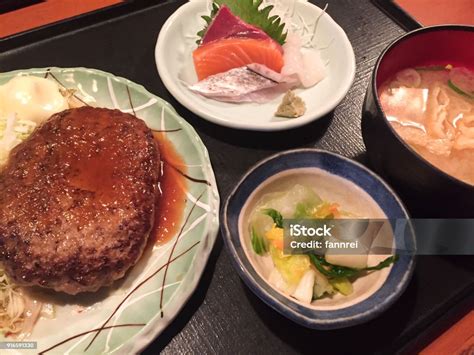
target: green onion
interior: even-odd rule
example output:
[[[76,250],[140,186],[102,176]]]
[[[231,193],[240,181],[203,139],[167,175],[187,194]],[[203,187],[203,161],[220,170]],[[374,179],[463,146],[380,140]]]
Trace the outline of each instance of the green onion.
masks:
[[[415,67],[415,70],[418,71],[439,71],[450,70],[445,66],[423,66],[421,67]]]
[[[471,94],[464,91],[453,83],[451,80],[448,80],[448,85],[452,90],[461,95],[465,96],[469,98],[474,99],[474,93]]]

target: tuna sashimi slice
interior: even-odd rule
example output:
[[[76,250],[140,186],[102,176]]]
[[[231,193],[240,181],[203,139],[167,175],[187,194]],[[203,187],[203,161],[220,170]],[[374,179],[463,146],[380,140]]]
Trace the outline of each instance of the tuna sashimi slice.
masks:
[[[199,80],[200,81],[212,75],[225,72],[231,69],[245,66],[252,63],[261,64],[276,72],[280,72],[284,64],[282,49],[280,45],[271,39],[232,38],[228,38],[215,41],[199,46],[193,53],[194,66]]]
[[[202,44],[206,44],[213,41],[225,38],[235,37],[240,38],[248,38],[265,40],[270,38],[266,33],[257,27],[248,24],[233,14],[227,6],[222,5],[216,16],[210,25],[201,43]]]

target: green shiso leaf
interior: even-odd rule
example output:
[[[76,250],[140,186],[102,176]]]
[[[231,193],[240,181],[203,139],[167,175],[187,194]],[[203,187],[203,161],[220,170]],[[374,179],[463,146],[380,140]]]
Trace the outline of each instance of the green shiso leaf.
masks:
[[[278,15],[269,16],[274,6],[269,5],[260,9],[263,0],[214,0],[213,7],[210,16],[204,16],[202,17],[206,22],[205,28],[198,32],[199,39],[198,44],[200,43],[206,32],[208,27],[218,12],[221,5],[227,5],[233,14],[237,16],[248,24],[258,27],[266,33],[273,39],[281,45],[285,43],[287,35],[284,24]]]
[[[198,32],[197,34],[199,37],[199,41],[198,39],[197,44],[199,44],[204,36],[206,32],[208,27],[211,23],[214,18],[218,12],[219,10],[219,6],[215,3],[213,3],[212,8],[212,10],[210,16],[202,16],[202,18],[206,23],[205,28]]]

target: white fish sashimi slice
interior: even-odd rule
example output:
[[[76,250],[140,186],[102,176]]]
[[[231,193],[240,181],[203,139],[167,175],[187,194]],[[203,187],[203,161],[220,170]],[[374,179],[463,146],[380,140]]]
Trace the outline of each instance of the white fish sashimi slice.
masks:
[[[294,87],[293,85],[289,85],[282,83],[270,88],[259,90],[246,94],[238,96],[205,96],[207,97],[219,101],[231,103],[257,103],[261,104],[266,103],[274,99],[283,94]]]
[[[246,67],[235,68],[223,73],[213,75],[193,85],[189,86],[190,90],[205,96],[227,96],[232,97],[239,96],[243,94],[275,86],[277,83],[250,70]]]
[[[285,75],[274,71],[270,69],[264,65],[256,63],[248,64],[247,68],[253,71],[258,74],[278,83],[285,83],[292,84],[296,86],[300,85],[298,75]]]
[[[288,34],[287,40],[283,47],[284,53],[284,62],[285,64],[282,69],[281,73],[285,76],[297,75],[302,85],[306,88],[312,87],[326,77],[326,69],[318,50],[314,49],[308,49],[303,52],[301,39],[297,34]]]
[[[299,85],[299,81],[296,76],[285,76],[273,71],[265,66],[257,64],[249,64],[251,65],[232,69],[226,72],[213,75],[195,84],[187,86],[190,90],[205,97],[219,101],[238,103],[241,102],[248,102],[265,103],[292,88]]]
[[[301,51],[302,45],[301,38],[297,35],[289,32],[285,43],[283,47],[284,54],[283,52],[284,65],[281,71],[282,75],[291,75],[298,74],[302,70],[303,64],[303,60]]]
[[[271,87],[259,90],[242,95],[234,97],[213,97],[213,99],[226,102],[233,102],[235,103],[244,102],[265,103],[271,101],[286,92],[300,85],[294,85],[294,81],[289,82],[283,82]]]
[[[321,58],[319,51],[315,50],[310,50],[303,54],[303,66],[304,70],[299,73],[299,77],[303,86],[307,88],[314,86],[326,77],[326,69],[324,64]]]

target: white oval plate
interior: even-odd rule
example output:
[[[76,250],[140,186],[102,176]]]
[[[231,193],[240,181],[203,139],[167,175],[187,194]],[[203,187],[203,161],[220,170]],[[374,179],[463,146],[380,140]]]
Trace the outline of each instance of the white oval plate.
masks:
[[[125,112],[134,113],[152,129],[166,132],[166,137],[183,159],[189,175],[196,179],[208,181],[210,185],[189,181],[186,191],[187,197],[179,231],[167,243],[149,248],[135,266],[119,281],[109,288],[103,288],[97,292],[73,296],[51,292],[46,300],[55,304],[56,314],[55,319],[40,319],[27,341],[37,341],[37,352],[49,354],[108,354],[112,353],[133,354],[138,353],[150,343],[173,320],[197,287],[217,235],[218,227],[219,196],[214,175],[207,150],[195,131],[167,102],[148,92],[145,88],[130,81],[99,70],[80,68],[47,68],[22,70],[0,74],[0,86],[16,75],[29,75],[45,77],[58,82],[63,87],[76,90],[76,97],[93,106],[119,109]],[[0,342],[7,340],[0,334]]]
[[[219,102],[202,97],[188,90],[184,82],[197,82],[192,59],[192,51],[197,47],[195,34],[203,27],[202,15],[208,15],[207,4],[206,0],[195,0],[181,6],[166,22],[161,29],[155,49],[155,58],[159,74],[165,86],[170,92],[181,104],[200,117],[217,124],[233,128],[260,131],[275,131],[293,128],[304,125],[317,119],[332,111],[345,96],[350,88],[355,76],[355,58],[352,46],[343,30],[328,14],[324,14],[320,17],[315,37],[317,46],[321,48],[321,55],[323,62],[327,64],[327,77],[315,86],[308,89],[298,89],[297,94],[301,96],[306,103],[307,111],[302,117],[294,119],[276,118],[274,114],[283,96],[265,104],[249,103],[240,104]],[[312,30],[316,20],[323,10],[308,2],[300,0],[292,2],[295,8],[291,18],[292,24],[300,28],[304,26],[303,21]]]

